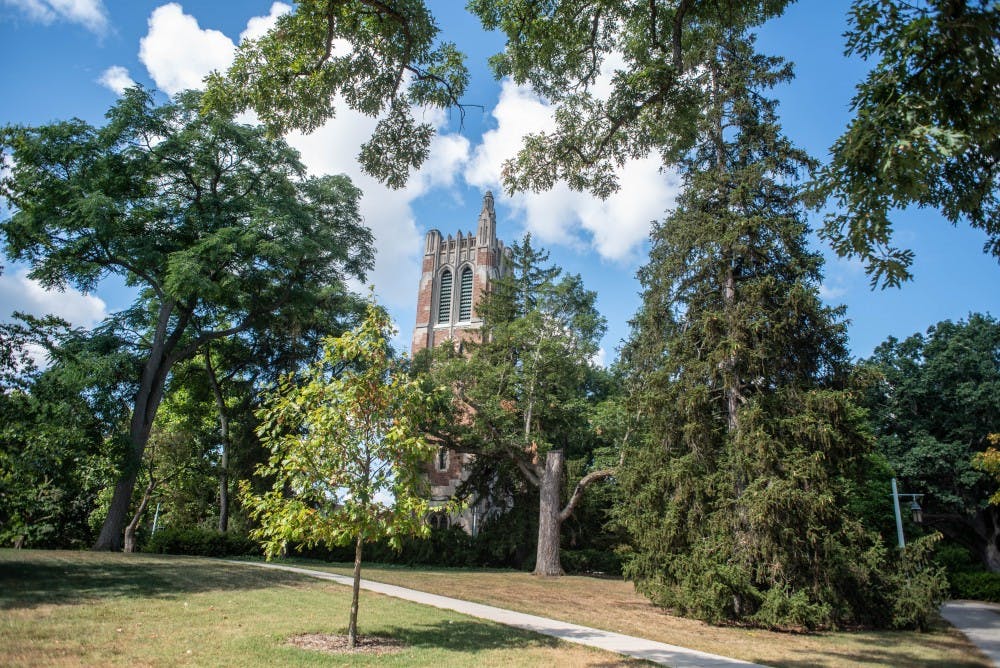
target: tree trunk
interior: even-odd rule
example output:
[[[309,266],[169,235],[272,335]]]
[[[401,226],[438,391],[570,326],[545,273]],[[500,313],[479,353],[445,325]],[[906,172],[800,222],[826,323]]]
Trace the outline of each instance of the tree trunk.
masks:
[[[129,446],[119,479],[116,483],[106,518],[93,550],[120,551],[123,545],[123,530],[128,521],[128,512],[143,455],[171,365],[167,358],[168,342],[166,332],[174,307],[173,302],[165,302],[160,308],[157,327],[150,353],[144,365],[129,427]],[[169,338],[173,341],[180,336],[176,333]]]
[[[228,486],[228,473],[230,445],[228,416],[224,397],[213,366],[211,362],[211,351],[210,346],[206,346],[204,352],[206,370],[216,403],[220,430],[221,450],[219,481],[219,531],[223,533],[227,532],[228,526],[229,505]]]
[[[348,649],[354,649],[357,641],[357,618],[358,614],[362,552],[363,539],[360,532],[356,540],[355,557],[353,576],[353,583],[352,600],[348,630]]]
[[[145,490],[144,494],[136,511],[124,532],[124,552],[132,554],[135,550],[136,544],[135,533],[143,515],[147,507],[153,491],[156,485],[155,479],[151,476],[150,481]]]
[[[547,453],[544,472],[540,479],[539,490],[539,521],[535,575],[548,576],[560,576],[564,574],[560,560],[560,494],[564,455],[563,450],[552,450]]]

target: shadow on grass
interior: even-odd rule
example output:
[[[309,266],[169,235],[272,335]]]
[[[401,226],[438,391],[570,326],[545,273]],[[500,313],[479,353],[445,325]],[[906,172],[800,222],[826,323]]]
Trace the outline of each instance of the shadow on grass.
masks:
[[[436,648],[467,652],[476,652],[505,648],[556,647],[560,643],[557,639],[487,623],[470,621],[443,621],[404,627],[390,627],[384,630],[385,635],[399,640],[409,646],[419,648]]]
[[[827,652],[816,652],[797,650],[790,650],[787,656],[778,661],[771,659],[770,664],[776,668],[805,668],[831,662],[846,665],[885,666],[894,668],[907,666],[936,668],[957,667],[979,668],[991,665],[983,655],[969,655],[964,661],[946,661],[929,659],[926,651],[916,648],[908,649],[912,642],[912,635],[903,633],[883,632],[875,636],[865,638],[855,637],[853,642],[862,646],[852,651]],[[968,646],[955,632],[949,632],[945,624],[941,622],[932,629],[936,635],[934,640],[924,637],[920,647],[924,650],[934,649],[953,656],[967,650]],[[760,663],[767,663],[760,659],[750,659]]]
[[[25,551],[22,555],[7,551],[0,561],[0,609],[32,608],[40,605],[65,604],[120,597],[170,597],[205,591],[258,589],[311,582],[310,578],[292,573],[244,567],[198,559],[151,557],[136,555],[95,555],[91,553],[40,553]]]

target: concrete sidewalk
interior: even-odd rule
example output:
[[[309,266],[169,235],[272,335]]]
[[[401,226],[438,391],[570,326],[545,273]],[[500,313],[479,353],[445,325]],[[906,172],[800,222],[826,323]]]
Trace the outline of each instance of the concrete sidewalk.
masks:
[[[392,597],[453,611],[572,642],[678,668],[712,668],[749,667],[757,665],[747,662],[649,640],[591,628],[537,616],[427,593],[392,585],[362,580],[361,588]],[[327,572],[276,564],[226,560],[228,563],[287,571],[352,586],[352,578]]]
[[[991,660],[994,665],[1000,666],[1000,605],[977,601],[960,600],[946,602],[941,607],[941,614],[943,618],[957,628]]]

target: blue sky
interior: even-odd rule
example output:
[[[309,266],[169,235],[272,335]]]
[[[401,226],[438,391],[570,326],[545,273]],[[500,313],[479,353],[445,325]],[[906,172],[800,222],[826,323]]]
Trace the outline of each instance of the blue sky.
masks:
[[[610,325],[602,346],[610,362],[639,304],[636,270],[646,259],[648,225],[671,208],[679,185],[671,173],[660,173],[654,160],[637,161],[624,169],[621,192],[604,203],[561,187],[549,193],[506,196],[499,191],[500,161],[510,156],[523,132],[546,127],[549,107],[527,90],[493,79],[485,60],[504,45],[499,35],[485,33],[459,0],[429,0],[444,36],[466,53],[472,78],[465,100],[484,109],[469,108],[461,127],[456,113],[427,116],[440,128],[430,159],[402,191],[390,191],[361,174],[353,156],[375,121],[346,112],[310,137],[293,136],[288,139],[302,151],[307,168],[316,173],[346,172],[365,192],[361,210],[377,237],[378,261],[371,281],[401,330],[398,342],[408,343],[413,325],[422,236],[432,227],[446,234],[474,229],[484,190],[497,193],[498,234],[510,243],[529,230],[565,270],[582,274],[586,286],[598,292],[598,305]],[[81,0],[0,0],[0,119],[1,123],[40,124],[73,116],[98,124],[122,85],[132,80],[167,93],[197,85],[205,71],[226,65],[241,34],[257,34],[288,5],[259,0],[166,2]],[[890,334],[902,338],[944,319],[959,319],[974,311],[1000,313],[999,265],[981,252],[985,236],[966,227],[951,228],[935,211],[907,211],[896,215],[898,241],[915,250],[914,280],[899,290],[871,291],[860,264],[834,258],[819,241],[814,244],[828,259],[822,295],[830,304],[847,304],[852,355],[862,358]],[[785,132],[821,160],[847,122],[854,85],[865,75],[865,63],[842,56],[848,2],[839,0],[799,3],[761,29],[759,45],[765,52],[786,57],[796,65],[797,79],[777,90]],[[6,262],[0,282],[0,319],[15,310],[56,313],[86,327],[132,300],[119,281],[110,280],[91,295],[45,292],[26,278],[24,267]],[[820,217],[810,214],[814,228]]]

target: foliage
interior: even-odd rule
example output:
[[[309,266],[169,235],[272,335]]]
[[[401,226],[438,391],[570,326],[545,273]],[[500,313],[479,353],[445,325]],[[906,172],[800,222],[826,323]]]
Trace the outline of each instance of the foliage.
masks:
[[[379,119],[371,138],[362,147],[359,160],[365,171],[393,187],[403,187],[410,170],[425,161],[434,129],[431,124],[417,121],[414,108],[426,107],[446,108],[457,104],[469,80],[463,56],[450,42],[436,42],[438,29],[423,0],[305,0],[297,3],[293,11],[279,18],[274,28],[259,39],[241,41],[232,66],[224,76],[216,73],[209,77],[206,105],[234,112],[252,108],[275,136],[296,129],[311,133],[334,115],[339,106]]]
[[[11,126],[0,129],[0,150],[12,154],[12,168],[0,183],[0,193],[13,206],[14,214],[1,224],[7,257],[31,264],[29,276],[50,289],[72,284],[86,292],[110,274],[139,289],[134,305],[110,317],[99,329],[137,362],[132,375],[120,378],[121,394],[130,396],[129,447],[98,544],[104,550],[119,546],[141,458],[167,381],[175,365],[195,355],[208,343],[237,336],[248,341],[296,338],[339,332],[355,309],[356,300],[344,288],[347,278],[361,278],[372,263],[371,234],[361,223],[357,207],[359,193],[344,176],[305,178],[297,154],[281,140],[267,138],[262,130],[240,125],[221,113],[202,113],[200,96],[188,92],[157,108],[149,92],[133,87],[107,112],[108,123],[99,129],[77,119],[34,128]]]
[[[812,628],[878,622],[887,604],[862,593],[882,576],[878,536],[866,529],[851,511],[851,494],[861,482],[872,443],[863,412],[851,397],[842,310],[824,306],[819,297],[821,259],[807,248],[807,231],[796,176],[812,161],[781,134],[774,102],[764,97],[768,88],[791,75],[780,60],[756,54],[751,36],[728,21],[712,33],[716,45],[706,51],[701,82],[707,97],[704,123],[699,129],[697,146],[682,160],[685,189],[674,212],[654,228],[649,262],[640,272],[644,300],[623,358],[644,423],[643,439],[626,451],[618,477],[622,489],[618,520],[631,536],[634,553],[624,571],[652,601],[714,623],[732,621],[775,628]]]
[[[267,556],[278,556],[288,541],[300,542],[309,547],[319,543],[336,545],[387,538],[394,546],[406,535],[426,533],[427,500],[420,494],[423,488],[422,467],[432,450],[417,429],[415,421],[426,409],[428,398],[416,382],[407,380],[389,354],[387,344],[391,331],[387,313],[370,303],[367,315],[358,327],[326,342],[322,358],[300,373],[284,377],[260,412],[259,436],[272,454],[269,461],[257,469],[259,474],[274,481],[271,490],[260,496],[253,495],[245,481],[241,486],[242,497],[260,526],[251,534],[263,542]]]
[[[216,530],[194,526],[162,527],[148,539],[142,551],[150,553],[213,557],[258,555],[262,554],[260,546],[247,535],[234,532],[220,532]]]
[[[972,465],[976,455],[989,447],[988,435],[1000,431],[1000,324],[992,317],[974,313],[962,322],[944,321],[901,341],[891,337],[879,346],[865,363],[878,379],[867,391],[863,401],[869,410],[879,446],[893,468],[904,490],[923,493],[924,521],[953,540],[974,549],[979,559],[993,570],[1000,569],[1000,560],[992,555],[997,551],[990,547],[1000,533],[998,510],[987,503],[993,488],[988,474]]]
[[[404,536],[429,532],[425,517],[430,509],[423,469],[433,450],[418,427],[434,399],[391,358],[388,343],[392,333],[388,314],[370,301],[364,322],[340,337],[326,341],[322,358],[300,374],[287,375],[279,384],[273,397],[259,412],[261,442],[272,451],[270,460],[258,468],[258,474],[274,480],[272,489],[257,497],[245,480],[240,485],[241,495],[250,515],[261,524],[251,535],[262,542],[268,559],[282,553],[288,543],[339,545],[354,543],[354,588],[347,642],[352,649],[356,641],[358,601],[363,544],[383,538],[398,549]]]
[[[932,566],[931,555],[936,542],[941,538],[941,534],[933,534],[909,542],[900,555],[898,569],[887,578],[887,584],[893,589],[891,625],[896,628],[916,628],[922,631],[927,629],[930,621],[936,614],[941,603],[948,597],[948,582],[943,568]]]
[[[114,417],[100,408],[107,398],[102,392],[102,368],[92,362],[86,336],[53,317],[37,320],[26,317],[22,323],[0,325],[0,347],[5,352],[0,361],[0,544],[34,548],[81,547],[92,539],[89,517],[96,505],[98,493],[109,481],[114,444],[102,419]],[[36,369],[29,355],[43,349],[42,344],[49,345],[49,365],[43,372]]]
[[[973,468],[984,472],[990,475],[996,482],[1000,482],[1000,450],[997,450],[995,446],[1000,445],[1000,434],[997,433],[987,434],[987,440],[990,445],[986,450],[979,452],[973,454],[972,463]],[[989,502],[994,505],[1000,505],[1000,488],[989,497]]]
[[[1000,6],[993,0],[929,0],[917,4],[898,0],[854,0],[847,37],[847,54],[877,61],[853,97],[854,116],[844,134],[833,144],[831,162],[819,174],[816,186],[822,200],[831,197],[838,208],[827,216],[822,232],[839,255],[862,259],[873,285],[896,286],[911,277],[912,251],[893,246],[891,213],[909,205],[937,208],[952,225],[964,220],[987,233],[984,251],[1000,258],[1000,138],[1000,117],[996,108],[1000,66],[996,51],[996,37],[1000,32]]]
[[[996,602],[1000,604],[1000,574],[983,571],[963,572],[949,573],[948,578],[950,586],[950,593],[953,598]]]
[[[652,152],[666,165],[675,165],[696,142],[704,111],[713,105],[703,67],[717,43],[718,32],[723,25],[738,31],[780,14],[789,0],[743,1],[722,3],[658,0],[640,3],[626,3],[603,0],[562,0],[554,3],[531,0],[472,0],[468,7],[480,17],[486,30],[501,30],[508,36],[505,51],[490,58],[496,77],[510,76],[516,83],[526,83],[557,106],[553,131],[528,135],[518,156],[504,164],[504,185],[512,192],[528,189],[546,190],[561,180],[574,190],[588,190],[603,197],[618,188],[617,169],[629,158],[647,158]],[[596,86],[599,76],[608,86]],[[610,70],[610,75],[602,76],[602,69]]]

